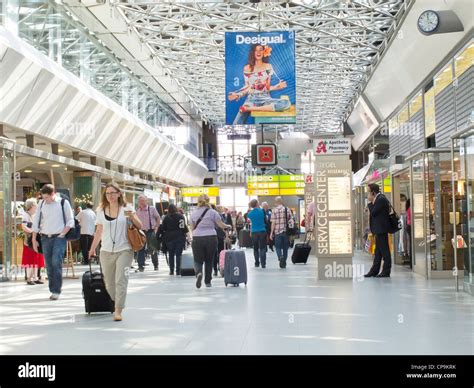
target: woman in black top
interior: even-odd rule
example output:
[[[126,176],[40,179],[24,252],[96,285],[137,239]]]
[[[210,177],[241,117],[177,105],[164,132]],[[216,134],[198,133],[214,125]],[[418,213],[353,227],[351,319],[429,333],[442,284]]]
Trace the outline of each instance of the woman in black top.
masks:
[[[175,263],[175,256],[176,258],[176,275],[180,275],[181,258],[186,242],[186,235],[188,230],[184,216],[179,213],[175,205],[171,204],[168,209],[168,213],[164,218],[160,229],[163,234],[163,239],[167,247],[169,258],[170,275],[174,275]]]

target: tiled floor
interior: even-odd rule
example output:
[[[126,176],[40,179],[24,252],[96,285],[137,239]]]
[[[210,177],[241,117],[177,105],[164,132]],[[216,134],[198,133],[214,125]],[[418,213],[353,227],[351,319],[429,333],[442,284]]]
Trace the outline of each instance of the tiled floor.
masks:
[[[225,287],[221,278],[214,279],[212,288],[196,289],[194,278],[169,276],[164,259],[160,264],[160,271],[155,273],[149,265],[144,273],[131,273],[127,305],[122,322],[113,322],[110,314],[85,315],[80,280],[65,280],[61,299],[49,302],[47,285],[28,286],[19,281],[0,283],[0,354],[255,354],[474,354],[474,297],[462,292],[455,293],[453,280],[426,280],[396,265],[390,279],[315,280],[316,266],[314,256],[306,266],[289,264],[286,270],[279,270],[275,254],[269,252],[267,269],[253,268],[252,250],[247,250],[249,270],[249,282],[247,287]],[[357,254],[353,263],[364,266],[367,271],[371,264],[369,256]]]

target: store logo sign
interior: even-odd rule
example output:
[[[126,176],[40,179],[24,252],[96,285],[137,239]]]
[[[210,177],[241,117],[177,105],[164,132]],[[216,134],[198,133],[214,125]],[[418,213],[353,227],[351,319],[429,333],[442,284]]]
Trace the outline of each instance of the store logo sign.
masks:
[[[259,35],[255,36],[246,36],[238,34],[236,36],[236,44],[256,44],[260,45],[265,46],[269,44],[282,44],[287,43],[282,33],[276,36],[263,36]]]
[[[315,155],[351,155],[351,143],[350,139],[346,138],[340,138],[338,139],[317,139],[314,141],[317,145],[314,151]]]

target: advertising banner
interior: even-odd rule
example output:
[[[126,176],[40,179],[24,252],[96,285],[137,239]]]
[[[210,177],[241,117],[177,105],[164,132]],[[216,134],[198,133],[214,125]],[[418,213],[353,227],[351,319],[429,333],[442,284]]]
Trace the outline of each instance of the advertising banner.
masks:
[[[226,125],[263,124],[296,124],[296,87],[295,64],[295,31],[280,31],[278,32],[225,32],[226,90]]]

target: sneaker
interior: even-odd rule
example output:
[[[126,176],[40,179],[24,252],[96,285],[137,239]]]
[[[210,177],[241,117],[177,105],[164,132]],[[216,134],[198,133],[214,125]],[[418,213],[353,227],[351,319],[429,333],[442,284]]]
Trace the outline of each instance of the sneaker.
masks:
[[[174,275],[174,271],[170,271],[169,274],[170,275]]]
[[[214,271],[213,274],[213,276],[217,277],[217,271]]]
[[[158,266],[155,266],[154,269],[156,271],[158,271]]]
[[[36,284],[43,284],[45,283],[39,280],[38,280],[33,282]]]
[[[255,263],[255,267],[258,268],[259,268],[260,264],[259,263]]]
[[[201,288],[202,280],[202,275],[203,277],[202,273],[198,273],[197,275],[196,286],[198,289]]]
[[[27,281],[27,283],[25,284],[30,285],[35,285],[35,282],[31,281]]]
[[[53,293],[52,293],[49,299],[52,300],[57,300],[59,299],[59,295],[61,294]]]
[[[140,272],[144,272],[144,267],[140,267],[139,270]]]
[[[180,276],[180,271],[176,271],[176,276]]]
[[[212,287],[211,283],[207,283],[206,286],[208,288]]]

